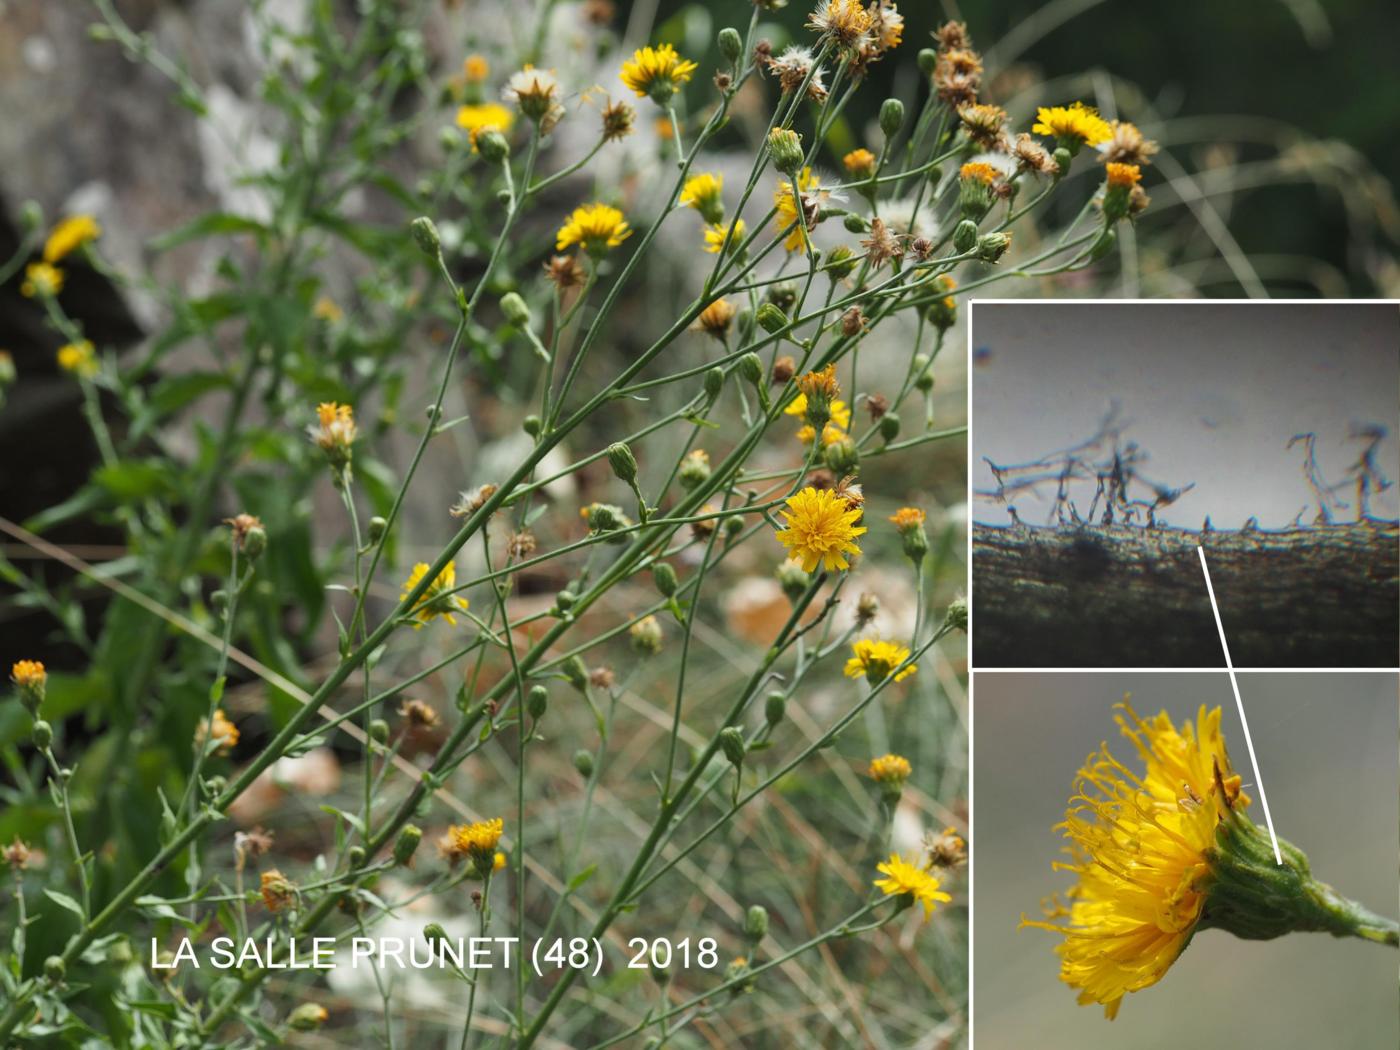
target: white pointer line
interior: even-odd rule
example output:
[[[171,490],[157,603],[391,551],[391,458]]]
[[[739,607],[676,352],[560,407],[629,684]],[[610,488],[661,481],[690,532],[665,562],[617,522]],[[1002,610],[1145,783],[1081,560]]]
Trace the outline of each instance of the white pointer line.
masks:
[[[1279,847],[1253,745],[1225,635],[1218,605],[1214,592],[1203,547],[1198,545],[1197,549],[1224,655],[1254,775],[1276,859],[1279,866],[1283,864]]]

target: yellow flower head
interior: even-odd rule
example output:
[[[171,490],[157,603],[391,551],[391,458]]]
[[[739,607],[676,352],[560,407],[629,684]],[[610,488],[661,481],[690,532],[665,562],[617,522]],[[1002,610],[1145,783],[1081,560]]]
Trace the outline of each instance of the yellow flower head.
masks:
[[[481,54],[473,54],[466,57],[463,64],[463,74],[466,80],[471,83],[480,83],[486,80],[489,75],[489,63]]]
[[[844,668],[844,676],[852,678],[865,677],[872,686],[878,684],[886,678],[911,655],[908,648],[896,642],[882,640],[860,639],[852,643],[853,654],[848,660]],[[894,681],[899,682],[917,673],[917,664],[911,663],[894,675]]]
[[[912,768],[908,760],[901,756],[894,754],[887,754],[872,760],[869,769],[869,776],[878,783],[897,783],[901,784],[907,780],[912,772]]]
[[[852,47],[860,43],[862,38],[872,26],[872,15],[866,9],[862,0],[819,0],[807,23],[807,27],[830,38],[843,47]]]
[[[1092,146],[1111,138],[1113,134],[1113,128],[1097,114],[1096,110],[1078,101],[1068,107],[1038,107],[1037,121],[1031,129],[1036,133],[1055,137],[1061,144],[1073,148],[1085,144]]]
[[[705,252],[712,254],[717,254],[726,248],[726,238],[728,242],[728,250],[733,251],[742,241],[746,232],[746,224],[742,218],[738,218],[729,226],[719,223],[708,225],[704,232]]]
[[[515,119],[513,111],[505,106],[495,102],[463,105],[458,110],[456,118],[457,126],[468,132],[474,151],[479,137],[487,131],[496,131],[504,135],[509,132]]]
[[[556,250],[563,251],[577,243],[593,254],[619,245],[632,233],[621,210],[602,203],[595,203],[575,209],[557,234]]]
[[[307,429],[311,438],[325,453],[332,465],[338,469],[344,467],[350,462],[352,447],[357,435],[352,406],[330,402],[317,404],[318,423]]]
[[[975,181],[990,185],[998,179],[1001,174],[997,168],[990,164],[979,162],[964,163],[960,168],[960,176],[962,180]]]
[[[73,374],[84,377],[92,377],[98,373],[99,367],[93,344],[86,339],[76,343],[67,344],[58,349],[56,357],[60,368]]]
[[[876,168],[876,157],[869,149],[860,148],[851,151],[844,155],[842,162],[847,173],[856,178],[863,179],[873,176]]]
[[[849,429],[851,416],[850,409],[845,401],[838,399],[833,399],[830,403],[829,409],[830,415],[830,425],[834,425],[843,430]],[[784,414],[802,418],[807,414],[807,396],[800,392],[795,399],[784,409]],[[809,435],[804,441],[811,439]]]
[[[709,304],[697,317],[696,325],[701,330],[719,340],[725,339],[737,312],[736,308],[728,300],[720,298]]]
[[[22,689],[31,689],[42,688],[46,683],[46,671],[43,663],[35,660],[23,659],[12,664],[11,680]]]
[[[1194,724],[1188,721],[1178,730],[1165,710],[1146,722],[1125,701],[1115,719],[1146,769],[1141,777],[1111,756],[1106,743],[1080,768],[1062,830],[1072,862],[1054,866],[1077,874],[1079,883],[1069,891],[1069,906],[1047,909],[1051,922],[1021,922],[1059,933],[1060,980],[1080,992],[1078,1002],[1103,1004],[1107,1018],[1116,1016],[1123,996],[1158,982],[1190,941],[1205,905],[1218,826],[1231,811],[1249,805],[1230,764],[1221,729],[1221,710],[1200,707]]]
[[[439,842],[439,848],[453,865],[465,859],[471,863],[479,876],[484,877],[497,869],[498,846],[503,832],[503,821],[500,817],[489,820],[451,826]],[[500,866],[504,867],[504,858]]]
[[[926,521],[926,514],[922,509],[911,507],[902,507],[888,519],[901,531],[908,529],[922,527]]]
[[[788,550],[790,557],[800,561],[803,571],[811,573],[820,565],[827,571],[850,568],[845,554],[861,554],[855,539],[868,530],[857,523],[862,515],[861,507],[850,505],[843,497],[828,489],[821,490],[808,486],[787,500],[787,509],[781,512],[787,526],[776,533],[777,538]]]
[[[799,204],[799,196],[819,188],[820,180],[807,167],[798,175],[796,196],[791,182],[786,180],[779,182],[774,198],[776,211],[775,224],[777,234],[786,233],[784,248],[789,253],[806,252],[806,240],[803,227],[805,206]]]
[[[1109,186],[1130,189],[1138,184],[1141,179],[1140,167],[1135,164],[1108,162],[1106,166],[1106,181]]]
[[[826,424],[822,431],[822,444],[824,448],[836,443],[848,437],[848,431],[839,426],[834,421]],[[809,424],[805,424],[796,433],[797,439],[803,444],[810,444],[815,436],[815,428]],[[836,404],[845,404],[838,401]]]
[[[102,230],[100,226],[91,215],[81,214],[66,218],[57,224],[46,240],[43,251],[43,260],[48,263],[56,263],[77,249],[101,236]]]
[[[468,601],[451,592],[455,585],[455,563],[449,562],[433,580],[421,596],[409,615],[418,621],[414,626],[418,630],[437,616],[441,616],[451,625],[456,626],[455,612],[464,611],[469,607]],[[414,567],[401,592],[400,601],[404,601],[423,579],[430,567],[427,563],[419,562]]]
[[[343,311],[335,301],[328,296],[322,294],[313,305],[312,313],[314,317],[329,324],[335,324],[343,319]]]
[[[624,63],[620,72],[620,80],[639,97],[650,97],[659,104],[665,104],[679,87],[689,81],[698,67],[695,62],[683,59],[670,44],[665,44],[655,48],[648,46],[635,51],[632,59]]]
[[[236,726],[221,709],[215,709],[212,720],[212,728],[209,721],[201,719],[196,728],[195,741],[197,746],[202,749],[210,739],[218,743],[213,754],[227,755],[238,742],[240,734]]]
[[[25,277],[21,285],[21,294],[28,298],[40,297],[44,298],[56,296],[63,288],[65,276],[63,270],[47,262],[40,261],[28,264],[25,271]]]
[[[951,896],[939,890],[940,881],[928,871],[903,859],[897,854],[892,853],[888,861],[882,862],[877,866],[877,871],[887,877],[873,882],[887,896],[909,896],[924,909],[926,922],[938,902],[951,902]]]
[[[723,183],[722,175],[705,172],[693,176],[686,180],[679,198],[679,204],[693,208],[700,213],[707,223],[718,224],[723,218],[724,208],[721,195]]]

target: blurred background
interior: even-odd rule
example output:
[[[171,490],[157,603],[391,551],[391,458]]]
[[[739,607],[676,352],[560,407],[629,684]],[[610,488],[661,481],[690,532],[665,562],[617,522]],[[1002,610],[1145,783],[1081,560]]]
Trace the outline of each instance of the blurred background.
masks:
[[[1254,778],[1226,674],[1016,673],[977,672],[974,734],[974,1033],[979,1050],[1020,1048],[1146,1050],[1177,1045],[1213,1050],[1247,1047],[1322,1047],[1363,1050],[1394,1046],[1399,1038],[1395,950],[1358,940],[1340,940],[1321,934],[1296,934],[1272,941],[1244,941],[1215,929],[1198,934],[1160,983],[1125,997],[1117,1020],[1108,1022],[1098,1006],[1081,1007],[1059,979],[1054,933],[1016,927],[1021,914],[1039,919],[1040,900],[1073,884],[1072,875],[1050,871],[1063,840],[1051,827],[1062,820],[1073,777],[1086,756],[1106,740],[1115,756],[1137,771],[1130,746],[1112,722],[1113,705],[1130,691],[1134,708],[1145,718],[1165,708],[1177,724],[1194,717],[1199,704],[1224,707],[1223,728],[1234,765],[1249,792]],[[1397,780],[1397,678],[1393,673],[1239,674],[1240,689],[1277,833],[1309,854],[1314,876],[1379,913],[1395,917],[1400,784]],[[1263,826],[1262,808],[1257,801],[1250,814]]]

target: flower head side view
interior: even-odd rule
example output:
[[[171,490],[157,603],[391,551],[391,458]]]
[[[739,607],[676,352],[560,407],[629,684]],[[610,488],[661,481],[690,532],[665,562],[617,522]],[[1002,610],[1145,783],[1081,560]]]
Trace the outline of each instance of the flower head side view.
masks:
[[[1251,802],[1231,764],[1221,728],[1221,709],[1201,706],[1196,718],[1177,727],[1165,710],[1149,720],[1140,717],[1125,698],[1115,719],[1144,770],[1139,773],[1112,756],[1106,743],[1080,768],[1062,830],[1070,860],[1052,866],[1078,876],[1062,903],[1051,897],[1044,921],[1021,919],[1021,925],[1059,934],[1060,980],[1077,991],[1080,1005],[1102,1004],[1106,1018],[1116,1018],[1124,996],[1160,982],[1199,930],[1217,928],[1247,939],[1268,939],[1292,932],[1321,931],[1400,947],[1400,926],[1366,910],[1312,877],[1305,854],[1281,839],[1282,866],[1277,863],[1269,835],[1246,815]]]

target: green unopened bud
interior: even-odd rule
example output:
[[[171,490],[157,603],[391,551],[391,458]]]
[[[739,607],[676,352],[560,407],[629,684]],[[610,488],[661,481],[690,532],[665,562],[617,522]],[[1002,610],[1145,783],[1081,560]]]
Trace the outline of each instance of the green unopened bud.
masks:
[[[572,590],[564,589],[557,593],[555,603],[557,608],[562,611],[567,612],[576,604],[577,596]]]
[[[1055,177],[1059,178],[1068,172],[1072,161],[1073,155],[1070,149],[1061,146],[1055,149],[1052,155],[1057,167]]]
[[[526,709],[531,718],[538,720],[546,713],[548,705],[548,691],[543,685],[535,685],[529,691],[526,698]]]
[[[855,473],[858,469],[860,459],[858,447],[848,435],[824,447],[823,456],[825,464],[838,477]]]
[[[1105,228],[1093,245],[1089,255],[1090,261],[1097,261],[1112,251],[1116,244],[1116,232],[1110,228]]]
[[[861,216],[854,213],[848,213],[843,219],[843,225],[847,232],[854,234],[861,234],[869,231],[869,223]]]
[[[903,553],[916,567],[921,564],[928,551],[929,547],[922,514],[911,514],[906,510],[896,515],[897,526],[901,540]],[[910,514],[906,520],[899,520],[904,514]]]
[[[1005,254],[1012,240],[1012,235],[1008,232],[996,232],[983,235],[979,240],[977,246],[978,258],[987,263],[995,263]]]
[[[328,1010],[318,1003],[307,1002],[299,1005],[288,1016],[288,1026],[296,1031],[309,1032],[319,1029],[328,1019]]]
[[[793,603],[797,602],[806,592],[811,581],[811,577],[804,571],[799,563],[789,559],[781,563],[776,571],[776,576],[785,595]]]
[[[389,739],[390,733],[390,727],[385,719],[377,718],[370,722],[369,729],[369,737],[375,742],[381,744],[385,743]]]
[[[36,233],[44,227],[44,214],[42,206],[35,200],[30,199],[23,202],[20,211],[21,227],[25,233]]]
[[[517,292],[509,292],[500,299],[500,308],[507,321],[519,328],[528,328],[531,323],[531,311],[524,299]]]
[[[625,442],[619,442],[609,445],[606,451],[608,461],[615,475],[622,481],[630,485],[636,481],[638,465],[632,450]]]
[[[561,668],[562,672],[571,685],[580,692],[586,692],[588,685],[588,670],[581,657],[576,654],[568,659]]]
[[[769,333],[774,334],[783,330],[789,324],[789,318],[780,307],[773,303],[763,303],[758,309],[756,316],[759,326]],[[762,370],[760,365],[759,369],[760,375]],[[757,360],[756,355],[752,355]],[[746,373],[745,378],[749,378]]]
[[[435,922],[425,925],[422,932],[425,939],[435,950],[440,950],[442,946],[448,942],[448,936],[441,924]]]
[[[957,597],[950,602],[945,615],[945,625],[966,632],[968,621],[968,605],[966,597]]]
[[[44,970],[45,976],[50,983],[57,984],[64,980],[66,973],[66,966],[62,958],[52,954],[44,960]]]
[[[742,54],[743,46],[742,39],[738,31],[732,27],[725,27],[718,33],[717,42],[720,53],[729,63],[736,63]]]
[[[585,749],[579,749],[573,757],[573,765],[579,775],[585,778],[591,777],[595,767],[593,754]]]
[[[704,387],[707,397],[712,401],[718,398],[723,388],[725,377],[724,370],[717,366],[709,369],[704,376]]]
[[[720,731],[719,738],[721,749],[730,763],[736,766],[742,765],[746,752],[746,745],[742,731],[737,726],[728,726]]]
[[[731,539],[735,537],[744,529],[745,525],[744,520],[739,515],[733,515],[724,520],[723,528],[726,536]]]
[[[755,385],[761,383],[763,375],[763,367],[757,353],[749,352],[739,359],[738,370],[743,379]]]
[[[410,225],[413,237],[420,250],[430,258],[436,259],[441,251],[440,235],[433,221],[424,215],[413,219]]]
[[[786,698],[782,692],[775,691],[769,693],[765,699],[765,719],[770,728],[778,725],[785,718]]]
[[[766,909],[760,905],[751,905],[745,916],[744,931],[745,937],[753,944],[757,944],[762,941],[767,934],[769,927],[769,918]]]
[[[412,859],[422,839],[422,830],[416,826],[410,824],[404,826],[400,832],[393,849],[393,858],[395,863],[399,865],[407,865]]]
[[[377,544],[381,542],[386,534],[388,526],[387,520],[384,517],[376,515],[369,520],[368,527],[368,535],[369,539],[372,544]]]
[[[826,271],[833,282],[844,280],[854,272],[857,262],[853,251],[845,245],[841,245],[832,249],[828,254],[826,260]]]
[[[792,282],[785,281],[771,285],[765,296],[765,301],[771,303],[786,313],[790,313],[797,303],[798,295],[798,286]]]
[[[220,588],[210,593],[210,605],[217,613],[221,614],[225,613],[229,605],[229,595],[227,590]]]
[[[32,741],[34,746],[41,751],[48,749],[53,739],[53,730],[51,724],[44,720],[39,720],[34,723],[32,730]]]
[[[510,147],[506,138],[498,130],[490,129],[479,134],[476,139],[476,146],[482,157],[488,162],[497,164],[502,163],[509,157]]]
[[[242,553],[249,562],[254,562],[265,552],[267,545],[267,534],[262,524],[257,524],[248,528],[242,537]]]
[[[656,655],[661,651],[663,644],[663,634],[660,624],[654,616],[647,616],[631,626],[629,634],[632,649],[640,655],[647,656]]]
[[[793,177],[801,170],[804,160],[801,138],[797,132],[783,128],[775,128],[768,134],[767,145],[770,156],[778,170]]]
[[[530,437],[538,437],[541,432],[542,426],[542,420],[538,415],[530,414],[525,417],[522,421],[522,428]]]
[[[966,253],[972,251],[978,244],[978,231],[976,222],[965,218],[959,222],[954,231],[953,242],[955,249],[960,253]]]
[[[916,388],[925,393],[932,389],[934,382],[931,367],[932,360],[929,355],[921,353],[914,356],[913,363],[915,374],[914,380]]]
[[[937,64],[937,53],[934,49],[928,48],[924,48],[919,50],[916,57],[918,69],[926,76],[932,76]]]
[[[611,531],[621,526],[623,517],[620,508],[613,505],[601,503],[594,503],[587,506],[587,521],[590,528],[596,532],[606,532]]]
[[[900,431],[901,421],[897,413],[888,410],[881,418],[879,422],[879,433],[883,441],[887,443],[893,441]]]
[[[708,456],[703,450],[697,449],[686,455],[683,459],[677,475],[678,480],[682,487],[688,491],[693,490],[708,480],[712,472]]]
[[[886,137],[891,138],[898,132],[904,121],[904,106],[901,100],[894,98],[888,98],[882,103],[879,113],[879,126]]]
[[[365,849],[362,845],[353,845],[346,852],[347,865],[350,870],[356,870],[360,868],[364,865],[367,855]]]
[[[678,578],[674,569],[668,562],[656,562],[652,568],[653,580],[658,591],[663,596],[669,598],[675,594],[678,588]]]

